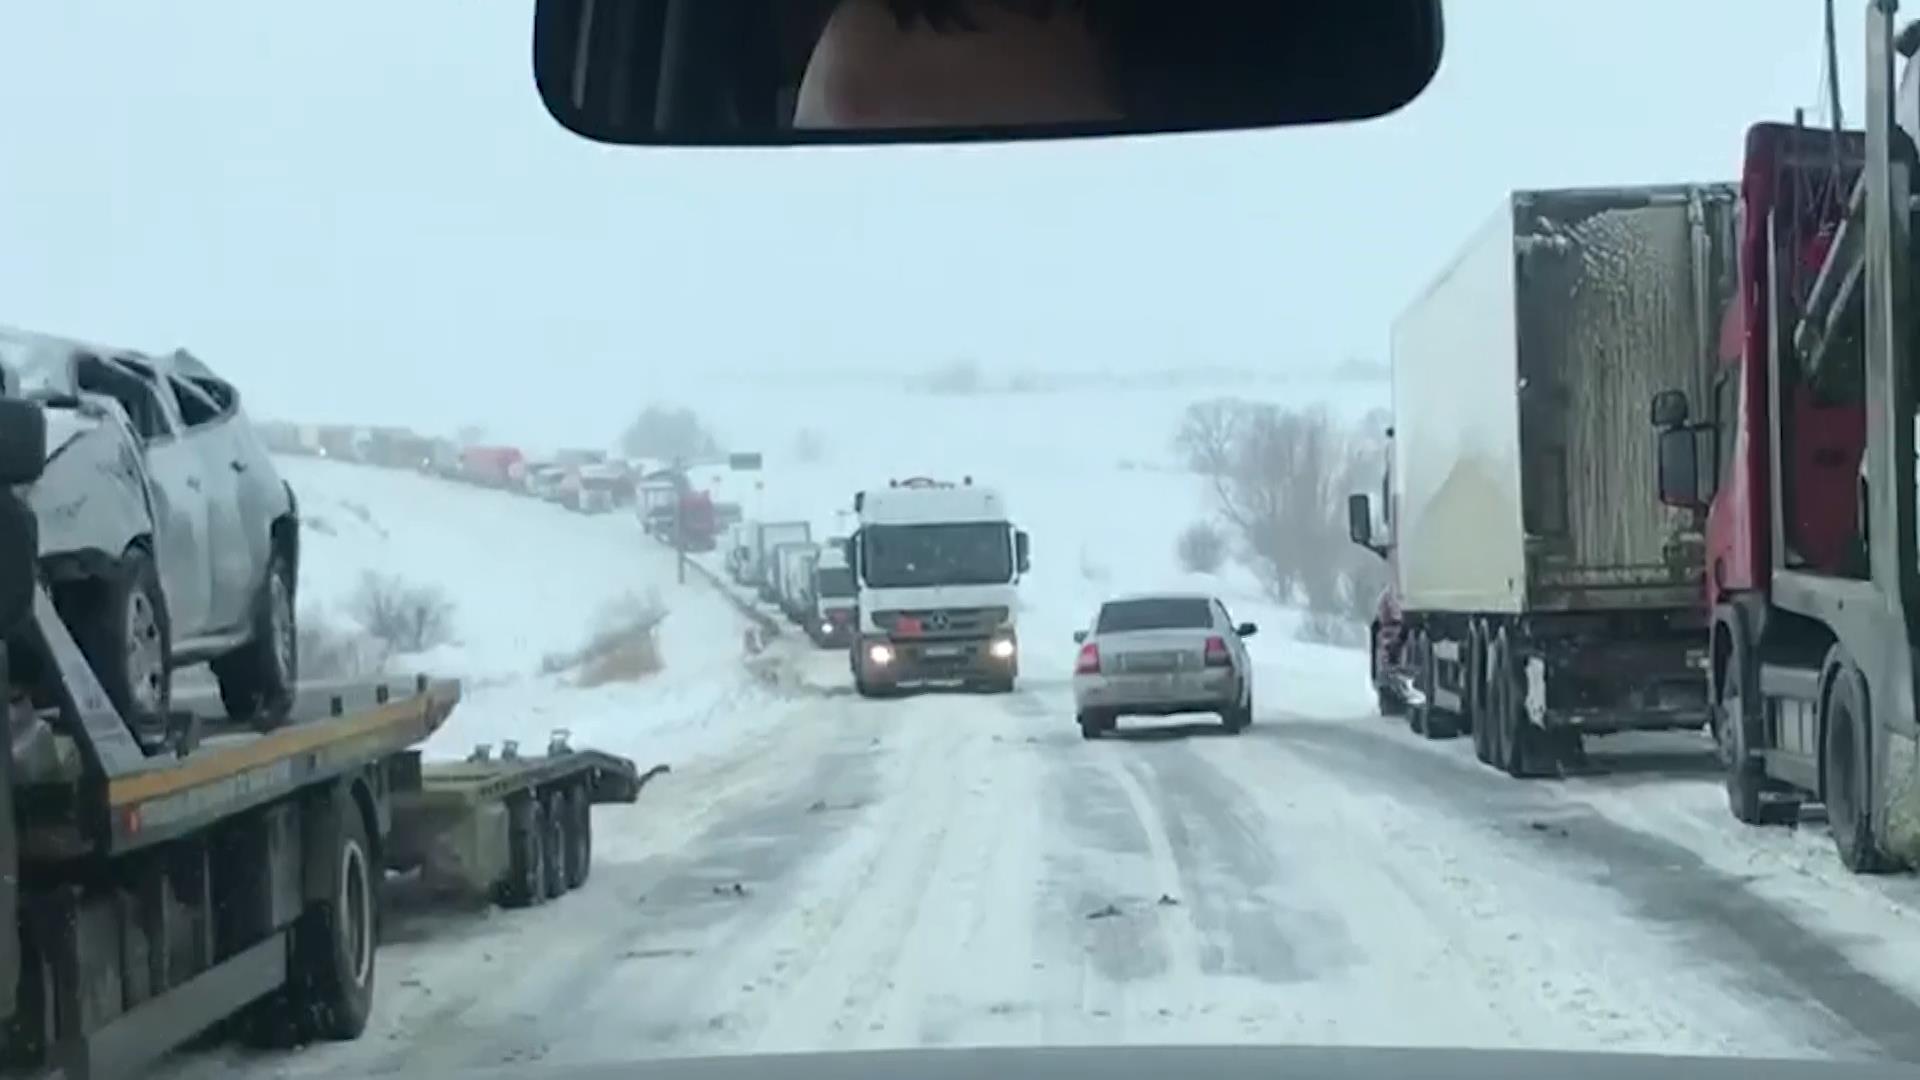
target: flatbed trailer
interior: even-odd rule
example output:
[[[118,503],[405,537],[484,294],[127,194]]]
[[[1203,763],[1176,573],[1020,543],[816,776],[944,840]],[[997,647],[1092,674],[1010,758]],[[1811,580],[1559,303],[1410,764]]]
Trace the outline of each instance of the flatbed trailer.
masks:
[[[12,486],[34,479],[18,449],[40,441],[12,437],[39,414],[0,397],[0,667],[11,752],[0,754],[0,913],[16,930],[0,934],[0,1075],[92,1080],[128,1075],[212,1027],[270,1046],[358,1037],[371,1014],[383,882],[390,869],[461,882],[511,905],[536,903],[584,883],[591,853],[591,804],[635,800],[643,779],[627,759],[568,747],[561,732],[542,757],[522,757],[511,744],[464,762],[423,762],[416,747],[441,726],[461,698],[458,682],[425,678],[303,685],[288,723],[264,734],[223,720],[216,705],[178,710],[163,751],[144,749],[113,708],[37,580],[33,518]],[[33,675],[30,687],[9,677],[9,664]]]

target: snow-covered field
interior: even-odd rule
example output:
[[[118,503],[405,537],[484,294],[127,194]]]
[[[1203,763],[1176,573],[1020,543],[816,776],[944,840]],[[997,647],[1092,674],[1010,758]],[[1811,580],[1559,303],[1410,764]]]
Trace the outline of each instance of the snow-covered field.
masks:
[[[762,449],[769,468],[720,478],[759,517],[808,517],[819,536],[842,530],[852,491],[895,474],[968,475],[1006,488],[1015,517],[1034,536],[1035,572],[1022,586],[1023,683],[1018,693],[862,701],[847,686],[845,659],[789,633],[751,663],[741,654],[742,618],[702,579],[676,587],[671,561],[622,515],[588,519],[505,495],[320,462],[286,464],[310,520],[306,604],[334,619],[368,567],[439,585],[458,599],[457,642],[408,661],[468,676],[471,693],[432,748],[449,754],[503,735],[542,740],[548,728],[673,768],[632,807],[598,811],[594,881],[556,903],[526,912],[396,913],[381,955],[379,1008],[365,1039],[264,1058],[226,1049],[181,1059],[181,1075],[363,1076],[692,1054],[933,1045],[1250,1042],[1581,1049],[1920,1060],[1920,901],[1910,878],[1865,883],[1839,873],[1817,825],[1790,834],[1742,829],[1725,816],[1705,743],[1692,735],[1595,745],[1602,776],[1517,784],[1476,765],[1465,742],[1427,743],[1372,713],[1361,652],[1296,641],[1296,613],[1267,601],[1240,572],[1200,578],[1178,570],[1173,537],[1207,508],[1196,482],[1170,466],[1168,440],[1185,404],[1229,387],[1101,387],[943,397],[860,383],[720,391],[694,402],[741,449]],[[1243,737],[1220,739],[1213,723],[1124,726],[1121,738],[1084,743],[1070,720],[1070,634],[1110,590],[1209,587],[1256,623],[1257,722]],[[542,657],[579,646],[610,597],[658,591],[667,603],[658,674],[589,691],[542,672]],[[1307,386],[1350,418],[1379,403],[1377,386]],[[809,426],[822,434],[819,459],[797,463],[785,452]]]
[[[676,585],[672,555],[644,536],[630,515],[580,516],[538,501],[411,474],[314,459],[285,458],[277,463],[299,497],[304,529],[300,616],[349,633],[355,625],[355,598],[368,572],[439,591],[451,603],[451,640],[427,651],[395,658],[396,666],[464,679],[464,701],[427,746],[429,757],[463,756],[476,743],[516,739],[529,748],[544,746],[552,728],[568,728],[576,742],[631,756],[644,767],[733,746],[753,734],[768,712],[756,706],[755,685],[741,664],[742,619],[727,603],[696,583]],[[571,672],[544,673],[549,658],[581,649],[612,612],[655,598],[668,612],[657,633],[662,670],[640,681],[578,687]]]

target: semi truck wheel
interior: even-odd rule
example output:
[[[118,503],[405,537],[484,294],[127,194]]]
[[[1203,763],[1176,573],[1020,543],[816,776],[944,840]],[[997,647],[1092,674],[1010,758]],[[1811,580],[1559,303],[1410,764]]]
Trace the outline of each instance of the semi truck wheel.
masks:
[[[255,599],[250,638],[246,644],[210,665],[218,681],[222,703],[230,717],[265,732],[281,726],[292,711],[298,670],[298,641],[294,599],[293,569],[284,555],[275,552],[259,596]]]
[[[570,842],[570,817],[563,792],[555,790],[541,796],[542,818],[545,826],[542,886],[545,898],[553,900],[563,895],[568,889],[567,854]]]
[[[1872,799],[1869,706],[1862,675],[1843,654],[1827,698],[1823,738],[1823,789],[1831,834],[1843,865],[1854,873],[1880,873],[1892,867],[1879,848],[1872,811]]]
[[[131,729],[145,740],[164,732],[171,701],[171,635],[165,599],[152,557],[143,547],[131,546],[104,577],[64,587],[58,595],[60,613],[106,695]]]
[[[565,803],[568,821],[568,831],[565,864],[566,884],[569,889],[578,889],[586,883],[590,874],[592,853],[592,825],[591,802],[585,783],[573,785],[567,792]]]
[[[1714,734],[1725,771],[1725,783],[1731,815],[1743,823],[1758,826],[1779,818],[1762,798],[1767,786],[1763,762],[1753,752],[1752,740],[1758,718],[1748,716],[1756,699],[1756,674],[1747,668],[1744,621],[1734,612],[1721,624],[1728,645],[1719,676],[1715,679],[1715,701],[1713,705]],[[1790,804],[1796,818],[1798,802]]]
[[[256,1040],[279,1047],[317,1040],[348,1041],[364,1032],[371,1011],[375,984],[381,867],[376,862],[366,823],[354,798],[343,788],[336,788],[330,800],[334,817],[334,840],[327,899],[310,905],[293,927],[286,985],[263,1002],[251,1030]]]
[[[537,905],[545,898],[545,849],[546,827],[541,803],[529,793],[512,798],[508,804],[508,841],[509,853],[507,874],[497,889],[497,898],[502,907],[519,908]]]

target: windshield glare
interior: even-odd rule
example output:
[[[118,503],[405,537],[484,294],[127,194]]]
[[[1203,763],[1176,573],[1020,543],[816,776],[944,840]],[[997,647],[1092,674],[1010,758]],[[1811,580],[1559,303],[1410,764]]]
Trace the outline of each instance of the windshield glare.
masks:
[[[841,598],[850,597],[855,594],[854,583],[850,569],[836,567],[817,569],[815,577],[817,594],[824,598]]]
[[[1010,526],[1003,522],[924,525],[871,525],[862,530],[863,577],[867,585],[880,589],[924,585],[975,585],[1005,583],[1011,579],[1014,569]]]

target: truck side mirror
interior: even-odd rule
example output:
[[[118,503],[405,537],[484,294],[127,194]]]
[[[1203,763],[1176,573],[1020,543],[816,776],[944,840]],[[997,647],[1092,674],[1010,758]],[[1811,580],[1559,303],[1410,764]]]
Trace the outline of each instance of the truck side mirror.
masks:
[[[1670,389],[1658,392],[1652,397],[1650,405],[1650,419],[1653,427],[1664,430],[1687,424],[1690,414],[1690,406],[1685,391]]]
[[[1705,504],[1702,488],[1700,468],[1701,459],[1700,448],[1702,436],[1712,437],[1712,430],[1683,425],[1664,429],[1658,435],[1657,455],[1658,461],[1658,495],[1664,505],[1684,509],[1701,509]]]
[[[1355,544],[1373,550],[1377,550],[1372,537],[1372,514],[1370,498],[1366,493],[1354,493],[1349,495],[1347,502],[1348,523],[1350,540]]]
[[[0,398],[0,487],[28,484],[38,480],[44,468],[46,452],[46,417],[38,404],[24,400]]]
[[[1030,569],[1030,555],[1028,534],[1023,531],[1015,531],[1015,542],[1018,572],[1025,575]]]

